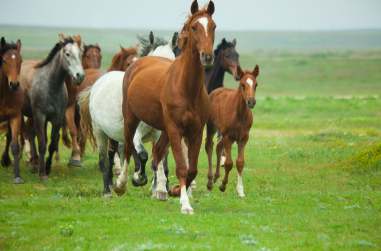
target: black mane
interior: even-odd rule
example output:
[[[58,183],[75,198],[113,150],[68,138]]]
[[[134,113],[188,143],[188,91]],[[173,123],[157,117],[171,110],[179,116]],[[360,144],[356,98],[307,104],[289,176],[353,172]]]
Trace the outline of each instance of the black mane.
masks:
[[[146,56],[153,50],[160,46],[168,44],[168,40],[167,42],[165,39],[158,37],[156,37],[155,36],[153,45],[151,45],[149,38],[144,37],[142,36],[138,36],[139,43],[141,44],[141,48],[140,57]]]
[[[61,49],[66,45],[70,43],[74,43],[74,41],[71,37],[69,38],[65,38],[63,42],[61,42],[61,41],[55,44],[55,45],[49,53],[47,57],[42,61],[38,63],[35,67],[36,68],[40,68],[50,63],[54,57],[57,53]]]

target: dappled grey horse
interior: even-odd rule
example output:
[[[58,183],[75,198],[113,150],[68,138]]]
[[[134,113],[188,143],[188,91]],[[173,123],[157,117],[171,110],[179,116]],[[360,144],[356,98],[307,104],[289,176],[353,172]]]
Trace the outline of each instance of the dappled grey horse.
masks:
[[[47,179],[49,172],[50,174],[53,153],[58,149],[59,135],[59,131],[64,122],[65,114],[65,110],[67,106],[67,92],[64,81],[67,76],[71,76],[75,84],[80,84],[84,78],[84,72],[81,61],[81,40],[79,36],[67,37],[60,35],[60,40],[52,49],[46,59],[38,63],[32,61],[23,63],[21,78],[21,83],[27,91],[27,100],[24,109],[24,114],[33,120],[33,127],[28,130],[28,135],[31,145],[32,155],[36,155],[36,150],[34,142],[35,135],[38,140],[38,154],[39,174],[41,179]],[[51,141],[49,147],[49,155],[45,163],[45,158],[47,138],[47,122],[51,122],[52,127],[51,134]]]

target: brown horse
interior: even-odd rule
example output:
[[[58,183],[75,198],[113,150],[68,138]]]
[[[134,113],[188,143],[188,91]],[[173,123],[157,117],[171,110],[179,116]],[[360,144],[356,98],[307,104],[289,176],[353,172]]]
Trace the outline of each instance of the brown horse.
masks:
[[[257,64],[255,68],[252,72],[248,71],[243,72],[238,67],[238,75],[240,79],[239,88],[235,90],[224,88],[218,88],[210,94],[210,117],[207,124],[207,135],[205,149],[208,156],[208,181],[207,188],[211,191],[213,184],[212,158],[213,144],[213,137],[217,130],[221,133],[222,137],[216,148],[217,161],[216,164],[216,172],[214,176],[214,182],[216,182],[220,175],[220,160],[223,149],[226,155],[226,159],[224,165],[225,171],[225,175],[220,188],[221,191],[225,191],[228,181],[228,177],[233,165],[231,154],[231,147],[234,142],[237,142],[238,148],[238,156],[236,161],[236,165],[238,172],[237,192],[240,197],[245,197],[242,179],[242,174],[244,166],[244,150],[249,137],[249,131],[252,125],[253,117],[251,110],[256,104],[255,96],[257,85],[256,79],[259,74],[259,68]]]
[[[127,164],[133,150],[133,136],[140,120],[153,127],[163,131],[154,149],[154,166],[157,166],[164,156],[170,143],[176,163],[176,172],[180,185],[172,189],[171,195],[180,195],[181,212],[187,214],[193,213],[186,190],[197,175],[197,164],[202,138],[203,129],[208,117],[209,102],[206,90],[204,86],[204,66],[213,64],[213,51],[214,35],[216,26],[212,18],[214,11],[214,4],[211,0],[206,8],[199,10],[197,0],[194,0],[191,7],[191,15],[185,23],[181,33],[181,44],[182,54],[173,61],[157,57],[143,57],[128,68],[124,77],[123,90],[123,107],[126,160],[123,169],[116,182],[115,191],[119,194],[124,194],[127,181]],[[184,151],[186,143],[188,150]]]
[[[0,122],[8,121],[9,125],[10,133],[7,138],[11,138],[11,148],[14,159],[14,183],[17,184],[23,183],[21,176],[20,178],[19,163],[20,155],[19,136],[21,131],[22,119],[22,109],[24,102],[24,90],[20,87],[19,78],[22,60],[20,53],[21,49],[21,43],[19,39],[15,44],[7,43],[3,36],[0,41],[0,65],[1,69],[0,74]],[[9,155],[3,155],[1,163],[5,166],[11,165]]]
[[[68,105],[65,112],[65,116],[66,124],[62,129],[62,137],[64,144],[68,147],[72,147],[72,152],[71,157],[69,161],[69,165],[74,166],[81,166],[81,153],[82,153],[80,145],[78,141],[78,136],[79,120],[77,104],[76,100],[79,93],[84,89],[91,85],[103,74],[101,70],[98,69],[101,67],[101,58],[102,60],[101,50],[98,44],[94,45],[84,45],[84,52],[82,55],[82,64],[84,68],[85,72],[85,78],[82,83],[78,86],[73,84],[71,78],[69,77],[65,80],[66,86],[68,93]],[[71,138],[72,142],[71,142],[67,135],[66,125],[69,128]],[[58,151],[56,154],[58,155]]]

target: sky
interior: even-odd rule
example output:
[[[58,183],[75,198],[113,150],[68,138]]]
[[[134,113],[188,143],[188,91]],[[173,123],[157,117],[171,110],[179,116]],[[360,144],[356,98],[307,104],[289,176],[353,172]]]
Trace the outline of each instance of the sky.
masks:
[[[171,30],[178,29],[185,20],[190,8],[191,0],[70,0],[1,0],[0,24],[17,25],[67,27],[108,28],[151,29]],[[215,0],[216,11],[214,17],[218,29],[223,30],[297,30],[295,31],[366,29],[381,29],[381,0],[260,0]],[[208,2],[207,0],[199,0],[200,6]]]

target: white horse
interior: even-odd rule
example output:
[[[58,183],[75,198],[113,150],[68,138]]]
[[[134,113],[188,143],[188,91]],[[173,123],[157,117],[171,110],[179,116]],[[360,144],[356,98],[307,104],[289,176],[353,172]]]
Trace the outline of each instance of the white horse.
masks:
[[[116,71],[112,71],[104,75],[96,81],[92,87],[81,94],[80,97],[81,113],[84,120],[82,124],[86,127],[86,124],[92,128],[92,132],[96,141],[99,153],[99,164],[103,172],[104,188],[104,193],[107,197],[111,195],[112,177],[112,165],[109,160],[108,151],[108,140],[111,139],[121,144],[124,144],[124,129],[122,109],[122,89],[124,72]],[[160,200],[166,200],[168,195],[166,184],[167,180],[164,172],[163,161],[161,161],[155,174],[156,180],[153,185],[152,190],[152,196]],[[137,149],[146,141],[156,142],[160,136],[160,131],[153,128],[143,122],[139,124],[135,141]],[[169,43],[165,45],[159,46],[148,55],[153,56],[159,56],[174,60],[175,56],[172,50],[172,45]],[[124,161],[124,151],[121,151],[121,160]],[[134,174],[134,178],[138,177],[138,174]],[[88,115],[84,111],[88,110]]]

